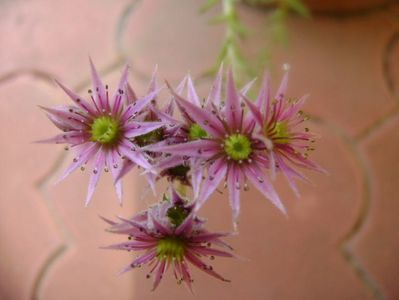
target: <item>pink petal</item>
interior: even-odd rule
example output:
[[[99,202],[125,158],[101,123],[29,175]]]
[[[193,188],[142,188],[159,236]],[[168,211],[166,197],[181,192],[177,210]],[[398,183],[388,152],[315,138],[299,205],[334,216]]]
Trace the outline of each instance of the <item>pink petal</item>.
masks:
[[[159,222],[158,221],[156,216],[152,216],[151,214],[151,221],[154,226],[155,230],[163,235],[171,235],[172,233],[172,231],[166,226],[165,226]]]
[[[191,293],[193,293],[191,281],[191,276],[187,269],[186,264],[184,261],[180,262],[175,261],[175,269],[177,272],[178,276],[180,276],[183,280]]]
[[[152,291],[154,291],[158,286],[162,278],[165,271],[166,264],[166,260],[162,260],[157,270],[154,281]]]
[[[105,88],[94,65],[91,59],[92,58],[89,58],[90,62],[91,71],[94,94],[94,99],[100,109],[103,109],[108,110],[109,108],[108,104],[106,100],[106,93]]]
[[[195,266],[206,273],[216,278],[226,282],[228,282],[230,281],[226,279],[214,271],[202,261],[194,254],[191,251],[187,250],[186,249],[185,257]]]
[[[193,159],[190,159],[192,160],[191,165],[191,182],[193,190],[193,197],[196,201],[197,200],[199,196],[202,179],[204,172],[204,168],[198,163],[193,162],[197,160]]]
[[[190,247],[190,251],[191,250],[199,254],[204,256],[208,256],[213,255],[211,256],[229,257],[233,257],[233,255],[231,253],[224,251],[207,247],[201,246],[197,246],[199,247]]]
[[[184,233],[187,233],[192,231],[193,224],[193,220],[194,216],[193,213],[190,213],[180,225],[175,229],[175,233],[176,235],[180,235]]]
[[[270,82],[269,74],[265,72],[262,85],[256,102],[257,106],[260,111],[264,113],[263,122],[267,122],[265,121],[267,120],[270,110]]]
[[[130,142],[126,141],[119,148],[120,152],[129,159],[138,165],[144,168],[144,169],[148,169],[152,168],[151,164],[148,161],[139,148],[138,148],[132,144],[127,144]]]
[[[153,92],[152,92],[144,97],[131,104],[127,107],[123,113],[121,118],[122,122],[126,122],[129,118],[136,116],[141,110],[153,100],[162,88],[160,88]]]
[[[147,181],[155,197],[157,195],[156,188],[156,184],[155,184],[158,177],[159,176],[155,174],[150,172],[148,172],[144,175],[146,175]]]
[[[287,71],[286,71],[281,82],[279,87],[276,93],[275,98],[276,99],[279,101],[283,100],[284,97],[287,91],[288,79],[289,72]]]
[[[157,254],[155,249],[154,249],[142,255],[137,258],[130,264],[119,272],[119,276],[120,275],[132,269],[148,262],[155,258]]]
[[[233,77],[232,69],[230,69],[228,73],[227,86],[226,98],[225,109],[227,121],[232,131],[239,129],[241,122],[241,114],[242,110],[240,104],[238,93],[237,93]]]
[[[191,275],[187,266],[187,264],[184,260],[180,263],[181,269],[181,271],[183,275],[183,279],[189,289],[192,294],[193,292],[191,282],[192,280]]]
[[[263,127],[263,123],[261,111],[259,109],[252,101],[243,95],[242,96],[246,105],[248,106],[249,110],[254,118],[255,120],[262,129]]]
[[[93,173],[90,177],[88,188],[88,192],[85,203],[85,206],[88,206],[92,199],[92,197],[94,193],[94,191],[99,179],[105,165],[105,158],[106,154],[104,150],[100,148],[97,153],[97,158],[95,164],[94,163]]]
[[[187,98],[190,102],[199,107],[201,107],[201,103],[197,93],[194,86],[191,76],[188,76],[187,85]]]
[[[114,184],[117,196],[120,204],[122,203],[122,192],[123,194],[122,187],[122,182],[118,180],[116,180],[120,172],[119,172],[118,168],[115,168],[115,166],[119,167],[118,166],[119,157],[115,150],[111,150],[113,151],[108,151],[106,158],[106,164],[111,173],[114,180]]]
[[[147,151],[171,153],[175,155],[206,158],[213,156],[218,149],[219,145],[215,141],[207,140],[196,140],[191,142],[169,145],[164,144],[166,143],[160,143],[149,145],[142,148]]]
[[[286,210],[280,199],[278,195],[275,191],[267,176],[263,175],[261,171],[254,165],[250,166],[248,165],[244,167],[245,175],[258,190],[266,197],[278,208],[285,214],[287,214]]]
[[[219,70],[215,79],[213,85],[209,94],[206,101],[205,107],[210,107],[213,103],[216,107],[220,108],[221,98],[222,81],[223,77],[223,62],[220,66]]]
[[[130,138],[140,136],[153,131],[166,125],[165,124],[164,122],[130,122],[128,125],[123,128],[125,131],[124,133],[125,137]]]
[[[79,167],[84,164],[93,157],[93,156],[98,149],[98,145],[95,143],[88,143],[85,147],[79,154],[78,156],[70,166],[65,170],[63,174],[57,182],[57,183],[63,180],[64,179],[71,173]]]
[[[249,82],[242,88],[241,87],[240,94],[241,94],[245,96],[246,96],[248,92],[251,88],[255,82],[256,80],[256,78],[255,78]]]
[[[177,94],[170,88],[173,95],[174,95],[179,106],[184,112],[190,116],[190,118],[200,125],[202,128],[214,137],[220,137],[224,134],[224,130],[221,123],[212,113],[198,107],[190,102],[185,100]]]
[[[138,241],[133,241],[129,242],[126,242],[117,244],[109,245],[111,246],[101,247],[104,249],[126,250],[143,250],[151,248],[157,245],[157,241],[148,242]]]
[[[227,184],[229,192],[229,200],[233,213],[233,219],[235,225],[237,222],[240,210],[240,186],[241,184],[240,179],[240,175],[239,173],[241,172],[235,164],[232,164],[229,170],[227,177]]]
[[[68,119],[60,118],[51,114],[46,114],[52,123],[60,129],[64,131],[75,130],[85,130],[89,128],[86,124],[73,119],[72,120]]]
[[[202,190],[199,197],[197,202],[196,203],[196,210],[198,210],[207,200],[210,196],[216,189],[217,188],[224,177],[226,173],[227,169],[227,164],[223,161],[225,160],[221,158],[217,160],[209,167],[208,171],[208,175],[204,182],[203,183]]]
[[[126,104],[128,105],[132,104],[137,101],[137,97],[133,89],[129,83],[127,83],[127,87],[126,91],[127,95],[126,100]]]
[[[161,121],[169,124],[169,126],[174,125],[182,125],[184,124],[180,121],[173,118],[173,116],[165,112],[160,111],[159,109],[154,106],[151,106],[150,109],[156,116]]]
[[[173,155],[168,157],[162,158],[155,166],[154,164],[154,168],[162,170],[168,169],[182,164],[185,162],[181,156],[177,156]]]
[[[85,126],[85,124],[90,122],[90,118],[84,115],[86,113],[79,113],[81,109],[73,106],[60,106],[53,108],[49,108],[41,106],[38,106],[42,109],[54,116],[65,121],[68,121],[77,125]],[[85,128],[87,127],[82,127]]]
[[[126,100],[127,95],[126,94],[126,89],[128,77],[128,72],[129,68],[128,65],[126,65],[123,72],[120,80],[116,90],[115,91],[112,97],[112,112],[114,115],[119,114],[120,111],[123,104]],[[109,102],[108,104],[106,105],[111,106]]]
[[[156,65],[151,76],[151,77],[148,89],[148,93],[150,93],[154,92],[157,88],[156,80],[157,76],[158,69],[158,65]]]
[[[80,96],[69,89],[59,82],[60,81],[55,80],[55,81],[73,101],[74,103],[80,107],[85,111],[86,111],[92,115],[96,115],[97,113],[95,109],[93,109],[92,105],[84,99],[80,97]]]
[[[206,233],[201,233],[190,238],[190,241],[193,242],[211,242],[216,239],[230,235],[230,233],[214,233],[204,232]]]
[[[304,104],[306,100],[307,100],[309,95],[304,95],[294,104],[292,105],[287,109],[285,111],[281,116],[281,120],[288,120],[292,118],[297,114]]]
[[[76,145],[85,143],[87,142],[89,137],[87,133],[81,133],[78,131],[69,131],[71,132],[67,132],[60,134],[59,134],[51,138],[46,139],[37,141],[37,143],[48,143],[63,144],[67,143],[72,145]]]
[[[133,169],[136,165],[135,163],[130,160],[124,160],[122,166],[119,171],[115,179],[115,182],[120,181],[121,178],[123,177]]]

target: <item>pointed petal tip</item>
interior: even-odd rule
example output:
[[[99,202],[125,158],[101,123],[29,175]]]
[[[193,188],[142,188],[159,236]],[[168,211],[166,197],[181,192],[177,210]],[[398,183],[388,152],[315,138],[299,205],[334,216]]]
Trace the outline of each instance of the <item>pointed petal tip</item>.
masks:
[[[291,69],[291,65],[288,63],[284,63],[282,66],[282,70],[286,72],[287,72]]]
[[[85,201],[84,207],[87,208],[90,204],[92,200],[92,195],[88,195]]]
[[[234,217],[233,224],[233,234],[234,232],[237,236],[239,233],[238,227],[239,221],[238,223],[237,217]]]
[[[117,223],[109,219],[102,216],[103,215],[98,214],[98,217],[107,223],[111,225],[115,225]]]
[[[62,176],[58,178],[54,181],[53,182],[53,186],[56,186],[57,185],[67,177],[63,175]]]
[[[46,107],[39,104],[37,104],[37,107],[43,110],[48,111],[49,108]]]
[[[113,249],[112,248],[112,246],[98,246],[98,249],[105,250]]]
[[[92,58],[90,54],[88,54],[89,63],[94,66],[94,64]]]

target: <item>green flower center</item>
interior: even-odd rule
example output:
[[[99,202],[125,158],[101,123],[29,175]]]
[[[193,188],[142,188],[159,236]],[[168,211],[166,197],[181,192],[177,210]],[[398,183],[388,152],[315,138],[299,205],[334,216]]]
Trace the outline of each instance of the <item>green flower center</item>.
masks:
[[[178,206],[174,206],[170,208],[169,208],[167,212],[167,216],[172,224],[176,226],[177,227],[183,223],[183,222],[186,218],[188,214],[188,212],[184,207]]]
[[[232,134],[225,139],[224,144],[224,149],[228,156],[237,161],[247,159],[250,155],[252,152],[251,143],[249,139],[245,135],[239,134]]]
[[[195,140],[207,137],[208,135],[206,131],[200,126],[196,123],[193,123],[189,129],[188,135],[190,140]]]
[[[105,145],[109,145],[114,143],[118,140],[120,132],[119,122],[111,117],[107,116],[102,116],[95,119],[91,126],[91,141],[98,142]]]
[[[177,237],[171,236],[173,237],[167,237],[160,240],[159,240],[156,248],[157,256],[160,259],[164,259],[181,261],[183,258],[185,250],[185,244],[183,240]]]
[[[286,122],[277,122],[274,129],[273,136],[273,140],[278,143],[283,144],[289,143],[290,139],[290,135],[288,125],[287,126]]]
[[[147,146],[148,145],[153,144],[162,140],[163,136],[163,129],[161,128],[159,128],[155,130],[139,136],[135,137],[135,142],[141,147]]]

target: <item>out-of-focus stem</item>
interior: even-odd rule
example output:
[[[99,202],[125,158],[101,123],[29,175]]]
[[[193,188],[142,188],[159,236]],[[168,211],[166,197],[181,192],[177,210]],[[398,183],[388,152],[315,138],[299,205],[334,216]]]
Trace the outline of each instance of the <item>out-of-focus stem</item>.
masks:
[[[237,71],[238,68],[241,62],[239,54],[237,49],[237,45],[239,34],[237,31],[237,24],[234,23],[237,22],[237,15],[235,4],[237,0],[222,0],[223,16],[226,21],[226,27],[225,40],[224,42],[226,49],[225,59],[232,65],[233,71]]]

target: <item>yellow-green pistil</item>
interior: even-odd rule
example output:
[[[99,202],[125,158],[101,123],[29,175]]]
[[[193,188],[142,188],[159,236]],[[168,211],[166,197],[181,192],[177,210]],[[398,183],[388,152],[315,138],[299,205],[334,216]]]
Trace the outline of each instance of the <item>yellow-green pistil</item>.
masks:
[[[185,244],[183,240],[177,237],[171,236],[172,237],[167,237],[160,240],[159,240],[156,248],[157,256],[160,259],[164,259],[181,261],[183,259],[185,248]]]
[[[108,116],[102,116],[95,119],[91,126],[91,141],[98,142],[104,145],[111,145],[117,141],[119,137],[120,131],[119,122],[113,118]]]
[[[195,140],[207,137],[208,135],[207,133],[202,127],[195,123],[194,123],[190,126],[188,134],[190,140]]]
[[[224,149],[228,156],[232,159],[237,161],[242,160],[248,159],[250,155],[252,152],[251,143],[249,139],[245,135],[241,134],[233,134],[229,136],[224,140]]]
[[[272,137],[274,141],[275,140],[276,143],[284,144],[289,143],[290,139],[290,135],[288,125],[284,122],[277,122],[272,133]]]

